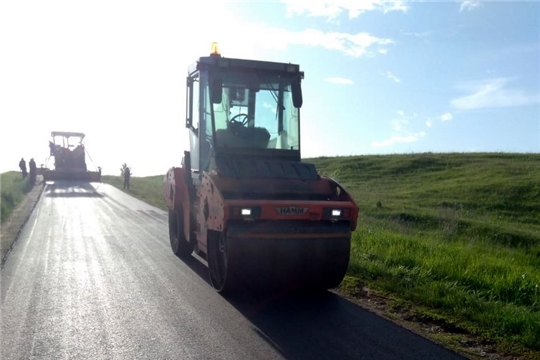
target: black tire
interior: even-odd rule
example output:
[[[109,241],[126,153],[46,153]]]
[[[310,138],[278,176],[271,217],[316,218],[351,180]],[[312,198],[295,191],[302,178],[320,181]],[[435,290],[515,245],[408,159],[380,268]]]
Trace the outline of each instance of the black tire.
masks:
[[[231,293],[236,287],[236,280],[233,269],[234,264],[231,249],[231,245],[223,232],[208,232],[208,251],[207,258],[210,281],[214,289],[219,293],[223,295]]]
[[[174,254],[180,258],[188,258],[192,254],[193,250],[193,245],[185,238],[183,224],[183,214],[180,212],[176,212],[169,209],[169,235],[171,248]]]

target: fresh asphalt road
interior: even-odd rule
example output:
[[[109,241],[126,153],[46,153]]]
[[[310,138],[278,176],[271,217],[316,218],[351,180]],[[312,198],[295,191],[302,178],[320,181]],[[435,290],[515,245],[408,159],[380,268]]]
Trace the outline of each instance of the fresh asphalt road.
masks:
[[[312,359],[456,359],[460,357],[330,292],[316,297],[292,295],[267,299],[246,293],[234,299],[225,299],[209,286],[206,264],[200,259],[184,262],[173,255],[169,246],[166,214],[104,183],[86,184],[48,184],[41,198],[1,271],[1,359]]]

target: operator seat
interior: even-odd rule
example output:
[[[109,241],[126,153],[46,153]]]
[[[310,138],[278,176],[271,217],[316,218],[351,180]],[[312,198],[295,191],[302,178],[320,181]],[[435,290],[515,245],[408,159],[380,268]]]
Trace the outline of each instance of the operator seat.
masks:
[[[216,131],[216,138],[218,146],[240,148],[267,148],[270,138],[270,134],[266,128],[260,127],[247,127],[234,125],[229,127],[226,129],[221,129]]]

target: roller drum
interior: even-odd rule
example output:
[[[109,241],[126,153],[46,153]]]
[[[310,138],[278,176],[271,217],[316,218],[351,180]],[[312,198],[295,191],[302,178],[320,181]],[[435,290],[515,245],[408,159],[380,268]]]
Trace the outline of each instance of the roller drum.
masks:
[[[233,226],[225,233],[227,250],[227,277],[238,283],[252,288],[271,289],[278,288],[294,290],[310,289],[315,290],[335,288],[340,284],[347,270],[350,256],[350,246],[351,232],[348,224],[325,224],[315,223],[296,224],[300,227],[288,226],[281,226],[275,223],[266,226],[258,224],[243,226]]]

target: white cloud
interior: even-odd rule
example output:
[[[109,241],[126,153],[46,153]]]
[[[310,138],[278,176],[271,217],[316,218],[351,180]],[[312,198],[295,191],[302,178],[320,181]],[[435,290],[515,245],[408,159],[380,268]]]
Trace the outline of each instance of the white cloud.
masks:
[[[510,78],[496,78],[475,82],[471,82],[460,85],[459,88],[471,94],[451,100],[452,106],[459,110],[468,110],[484,108],[509,107],[530,105],[540,103],[540,94],[526,94],[523,90],[511,89],[507,89]]]
[[[281,0],[287,6],[287,16],[296,15],[301,15],[306,14],[311,17],[325,17],[331,20],[336,18],[343,13],[348,13],[349,20],[355,18],[367,11],[371,11],[378,10],[387,13],[391,11],[399,11],[406,12],[408,8],[406,1],[400,0],[364,0],[360,1],[340,0],[313,0],[309,1],[301,0]]]
[[[378,142],[379,141],[375,141],[370,144],[374,147],[387,147],[393,145],[397,143],[409,143],[418,141],[421,138],[425,136],[425,132],[418,132],[420,133],[413,134],[406,136],[394,135],[390,138],[389,139]]]
[[[275,114],[277,111],[275,105],[272,105],[266,102],[264,102],[263,105],[264,108],[268,109],[273,113]]]
[[[378,52],[384,55],[387,54],[388,50],[386,49],[379,49]]]
[[[221,52],[224,56],[239,57],[251,57],[263,57],[267,54],[275,56],[276,50],[285,50],[289,47],[295,46],[306,46],[336,51],[355,58],[380,54],[386,54],[388,46],[394,44],[394,39],[378,37],[367,32],[352,33],[333,31],[326,32],[318,29],[309,28],[298,31],[292,31],[284,28],[265,26],[257,23],[239,22],[219,29],[219,34],[206,34],[210,38],[219,43]],[[193,57],[199,56],[201,52],[206,53],[209,41],[205,42],[190,40],[188,48],[194,53]],[[240,42],[235,40],[239,31],[252,35]],[[193,51],[193,47],[197,47],[197,52]],[[201,43],[206,46],[200,49]]]
[[[431,120],[427,120],[425,123],[426,126],[428,127],[432,127],[432,123]]]
[[[461,12],[465,10],[471,10],[473,9],[481,6],[481,1],[479,0],[463,0],[462,2],[461,0],[460,11]]]
[[[451,113],[447,112],[448,113],[445,113],[440,116],[440,120],[443,122],[449,121],[453,119],[453,117]]]
[[[345,85],[349,85],[353,84],[353,81],[351,79],[336,77],[332,77],[330,78],[326,78],[325,80],[331,83]]]
[[[422,32],[402,32],[404,35],[417,37],[420,38],[427,38],[431,33],[431,31],[426,31]]]
[[[406,119],[400,119],[398,120],[394,120],[391,122],[394,130],[397,132],[403,131],[404,127],[410,122]]]
[[[396,82],[401,82],[401,80],[399,78],[389,71],[387,71],[386,76],[387,74],[387,78],[391,79]]]
[[[418,113],[413,113],[412,115],[408,115],[402,110],[396,111],[397,117],[391,121],[393,131],[393,135],[389,138],[385,140],[381,141],[374,141],[370,144],[374,147],[386,147],[391,146],[398,143],[408,143],[417,141],[427,134],[423,131],[417,132],[415,133],[407,130],[410,120],[418,117]],[[428,127],[431,126],[431,121],[430,124]]]
[[[269,28],[258,26],[253,26],[245,31],[252,34],[257,34],[257,38],[265,38],[264,45],[276,49],[284,49],[291,45],[303,45],[315,47],[321,47],[330,50],[339,51],[347,55],[354,57],[373,54],[369,49],[381,45],[386,45],[395,43],[392,39],[384,38],[379,38],[368,33],[364,32],[354,34],[338,32],[325,32],[314,29],[308,29],[298,32],[289,31],[285,29],[277,28]]]
[[[382,4],[383,11],[385,14],[391,11],[401,11],[405,13],[406,13],[409,7],[405,3],[409,1],[407,0],[385,0]]]

